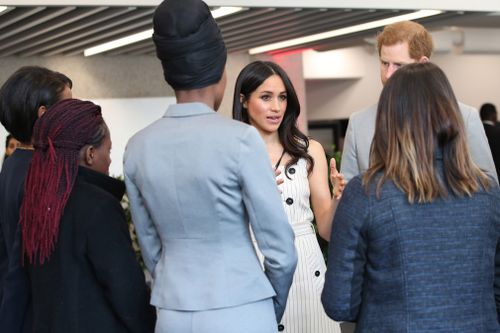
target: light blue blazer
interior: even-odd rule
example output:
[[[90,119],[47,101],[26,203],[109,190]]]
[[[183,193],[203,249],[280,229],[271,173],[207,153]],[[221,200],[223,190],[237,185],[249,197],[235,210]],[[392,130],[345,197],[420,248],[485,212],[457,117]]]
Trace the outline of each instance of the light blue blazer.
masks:
[[[366,171],[369,166],[369,156],[375,130],[376,117],[377,113],[377,103],[364,110],[359,112],[353,113],[350,117],[344,142],[341,167],[341,171],[346,179],[349,180],[357,175]],[[460,110],[463,118],[466,131],[469,149],[474,162],[484,171],[498,182],[495,166],[484,129],[477,110],[463,103],[459,103]]]
[[[133,136],[128,143],[124,157],[124,171],[132,216],[145,263],[154,278],[151,303],[157,307],[172,310],[197,311],[235,306],[273,297],[277,321],[281,319],[297,261],[293,232],[285,214],[270,162],[261,138],[253,127],[221,116],[204,104],[198,103],[172,104],[163,117]],[[263,271],[252,244],[248,225],[253,229],[259,247],[265,257]]]

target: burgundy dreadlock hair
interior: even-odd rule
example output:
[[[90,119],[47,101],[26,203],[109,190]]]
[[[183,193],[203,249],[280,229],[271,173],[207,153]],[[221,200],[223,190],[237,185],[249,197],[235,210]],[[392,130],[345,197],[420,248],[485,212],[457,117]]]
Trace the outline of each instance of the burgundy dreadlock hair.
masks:
[[[101,114],[101,108],[91,102],[74,99],[66,99],[56,103],[41,117],[35,123],[33,134],[34,145],[35,149],[26,180],[23,199],[20,212],[20,222],[22,230],[23,248],[23,254],[27,256],[30,263],[35,263],[36,258],[41,265],[50,255],[54,249],[59,231],[59,224],[64,210],[77,176],[80,151],[83,147],[89,144],[95,145],[96,133],[102,132],[103,127],[107,129]]]

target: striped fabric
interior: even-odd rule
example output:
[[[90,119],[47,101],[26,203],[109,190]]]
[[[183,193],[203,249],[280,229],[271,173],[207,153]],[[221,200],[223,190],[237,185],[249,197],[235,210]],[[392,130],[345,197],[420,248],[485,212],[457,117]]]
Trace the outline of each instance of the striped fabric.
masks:
[[[284,316],[278,327],[279,332],[294,333],[341,333],[339,324],[328,318],[323,309],[320,298],[324,282],[326,268],[322,253],[319,246],[312,223],[313,215],[309,201],[310,193],[306,160],[300,159],[297,164],[289,168],[288,179],[284,174],[284,167],[280,166],[284,183],[279,187],[282,192],[283,204],[296,236],[295,242],[298,254],[298,261]]]

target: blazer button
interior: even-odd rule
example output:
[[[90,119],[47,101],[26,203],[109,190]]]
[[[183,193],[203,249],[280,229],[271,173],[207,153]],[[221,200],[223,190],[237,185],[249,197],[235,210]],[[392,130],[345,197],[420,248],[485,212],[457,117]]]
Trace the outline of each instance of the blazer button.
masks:
[[[285,202],[289,205],[292,205],[294,201],[293,200],[293,199],[289,197],[290,198],[287,198]]]
[[[295,174],[296,171],[295,168],[291,167],[293,168],[289,168],[288,172],[291,174]]]
[[[285,329],[284,325],[280,324],[278,326],[278,331],[281,331],[279,332],[284,331],[284,327]]]
[[[316,277],[319,277],[320,275],[320,271],[315,271],[315,273],[314,273]]]

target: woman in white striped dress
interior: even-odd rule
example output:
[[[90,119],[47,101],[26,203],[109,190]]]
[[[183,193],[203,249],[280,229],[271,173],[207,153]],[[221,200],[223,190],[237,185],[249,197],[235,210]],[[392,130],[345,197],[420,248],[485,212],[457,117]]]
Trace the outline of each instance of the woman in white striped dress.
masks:
[[[328,182],[328,167],[323,147],[317,142],[306,137],[295,125],[300,112],[300,106],[294,88],[285,72],[276,63],[257,61],[246,66],[239,75],[236,83],[233,108],[233,118],[250,124],[257,128],[265,143],[271,161],[277,170],[279,187],[282,193],[284,207],[296,236],[295,242],[298,255],[298,263],[282,321],[278,325],[278,331],[290,333],[340,333],[339,324],[328,318],[323,309],[320,299],[326,268],[312,223],[315,217],[320,236],[328,240],[330,233],[334,210],[345,183],[342,175],[337,172],[334,159],[331,163],[331,178],[336,188],[334,198],[330,193]]]

